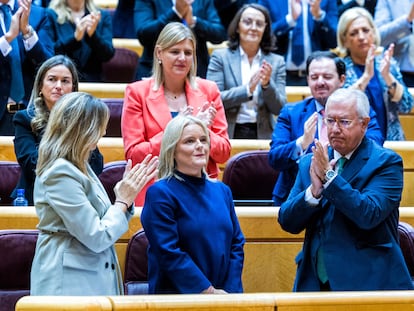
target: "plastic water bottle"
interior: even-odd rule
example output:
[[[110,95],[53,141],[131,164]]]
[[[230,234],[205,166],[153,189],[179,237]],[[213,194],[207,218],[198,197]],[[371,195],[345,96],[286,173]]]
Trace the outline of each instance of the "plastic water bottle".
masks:
[[[17,189],[17,197],[14,199],[13,204],[15,206],[28,206],[28,201],[25,197],[25,189]]]

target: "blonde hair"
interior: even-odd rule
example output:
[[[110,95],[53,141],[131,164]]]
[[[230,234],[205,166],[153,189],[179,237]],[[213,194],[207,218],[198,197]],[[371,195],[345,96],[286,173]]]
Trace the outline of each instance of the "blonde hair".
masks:
[[[190,28],[181,23],[175,22],[171,22],[166,25],[160,33],[157,39],[154,50],[153,57],[153,63],[152,76],[155,82],[154,85],[154,91],[158,90],[163,83],[165,79],[162,64],[159,63],[157,55],[157,50],[165,50],[187,39],[191,41],[193,46],[193,62],[187,77],[191,86],[194,88],[196,85],[195,79],[197,70],[196,49],[196,40],[194,35]]]
[[[72,17],[72,10],[69,6],[67,2],[67,0],[52,0],[49,5],[49,8],[53,10],[57,15],[57,20],[59,24],[63,24],[68,21],[74,23],[74,21]],[[98,6],[94,4],[93,0],[85,0],[85,9],[90,12],[98,12],[99,10]]]
[[[336,50],[339,56],[343,57],[349,55],[349,53],[345,46],[346,35],[349,27],[352,22],[358,18],[362,17],[367,20],[374,33],[374,43],[378,48],[380,45],[380,35],[378,29],[375,24],[371,14],[366,9],[358,7],[354,7],[346,10],[341,16],[338,22],[337,33],[337,42],[338,46]]]
[[[32,130],[35,134],[39,134],[45,127],[48,121],[50,111],[45,102],[41,91],[43,87],[44,80],[48,71],[53,68],[60,65],[64,66],[70,71],[72,80],[72,91],[78,91],[78,87],[79,81],[77,72],[76,67],[69,57],[62,55],[56,55],[45,61],[40,67],[37,72],[34,83],[30,99],[27,110],[29,115],[32,119],[31,124]]]
[[[186,115],[178,115],[169,122],[166,127],[162,139],[159,160],[159,171],[158,175],[159,179],[163,179],[172,177],[176,166],[175,159],[175,153],[177,145],[181,138],[184,128],[190,125],[194,124],[199,125],[202,129],[207,138],[209,147],[210,145],[210,136],[207,128],[203,121],[198,118],[192,116]]]
[[[55,161],[60,158],[65,159],[73,164],[86,175],[87,173],[87,160],[92,150],[91,149],[99,140],[104,135],[109,118],[109,109],[105,103],[89,94],[80,92],[73,92],[62,96],[56,103],[50,114],[47,126],[39,147],[36,174],[39,176]]]

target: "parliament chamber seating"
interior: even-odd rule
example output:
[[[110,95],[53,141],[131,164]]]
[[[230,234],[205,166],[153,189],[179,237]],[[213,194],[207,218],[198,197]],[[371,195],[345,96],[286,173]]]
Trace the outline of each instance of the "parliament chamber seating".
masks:
[[[135,81],[135,75],[139,59],[139,55],[135,51],[125,48],[119,47],[115,47],[115,53],[113,57],[102,65],[102,76],[103,82],[108,83],[129,83]]]
[[[270,166],[268,162],[268,150],[252,150],[238,153],[232,156],[227,162],[223,172],[222,181],[229,186],[232,192],[235,205],[245,205],[249,206],[256,205],[273,205],[272,196],[272,192],[279,173]]]
[[[129,295],[148,294],[148,266],[148,259],[147,254],[148,240],[143,229],[141,229],[134,234],[133,234],[128,243],[125,256],[124,284],[125,286],[125,294]]]
[[[102,100],[108,107],[110,112],[110,116],[106,131],[105,137],[121,137],[121,120],[123,105],[123,99],[119,98],[107,98]]]
[[[118,181],[122,179],[126,164],[126,160],[119,160],[121,161],[116,161],[105,163],[102,173],[98,177],[102,183],[112,203],[115,201],[115,194],[113,189]]]
[[[409,224],[400,220],[398,227],[400,246],[407,266],[411,276],[414,284],[414,228]]]
[[[0,205],[12,205],[13,200],[10,196],[12,192],[15,188],[19,179],[20,175],[20,166],[17,162],[9,161],[0,161]]]
[[[38,235],[38,230],[0,230],[0,252],[1,256],[0,265],[0,311],[14,311],[16,302],[23,296],[29,295],[30,291],[30,272]]]

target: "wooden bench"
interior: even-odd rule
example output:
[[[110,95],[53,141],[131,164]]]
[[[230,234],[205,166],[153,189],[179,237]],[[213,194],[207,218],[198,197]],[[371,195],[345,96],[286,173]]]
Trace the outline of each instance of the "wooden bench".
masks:
[[[59,311],[68,310],[75,311],[88,310],[92,311],[105,310],[122,311],[157,310],[192,310],[215,311],[315,311],[397,311],[407,311],[412,310],[414,302],[414,294],[410,291],[375,291],[351,292],[330,292],[294,293],[261,293],[218,295],[153,295],[131,296],[117,296],[61,297],[27,296],[20,299],[16,306],[16,311]]]
[[[16,305],[16,310],[25,311],[97,311],[110,311],[114,310],[111,301],[108,297],[102,296],[85,296],[81,297],[61,296],[26,296],[21,298]]]
[[[244,291],[248,293],[259,292],[290,292],[292,288],[296,271],[295,257],[302,247],[304,234],[293,235],[283,230],[277,222],[278,207],[256,207],[236,207],[236,211],[241,227],[246,239],[245,249],[245,260],[243,272]],[[38,221],[34,206],[26,207],[0,206],[0,229],[35,229]],[[124,270],[125,257],[127,244],[131,236],[142,227],[140,221],[141,208],[136,208],[136,213],[130,223],[129,230],[119,239],[115,245],[122,271]],[[414,226],[414,207],[400,207],[400,220],[408,223]]]
[[[16,311],[59,311],[68,310],[75,311],[88,310],[93,311],[104,310],[122,311],[157,310],[192,310],[215,311],[315,311],[397,311],[407,311],[412,310],[414,302],[414,294],[410,291],[366,291],[362,292],[342,292],[284,293],[261,293],[218,295],[154,295],[132,296],[117,296],[61,297],[27,296],[20,299],[16,306]]]

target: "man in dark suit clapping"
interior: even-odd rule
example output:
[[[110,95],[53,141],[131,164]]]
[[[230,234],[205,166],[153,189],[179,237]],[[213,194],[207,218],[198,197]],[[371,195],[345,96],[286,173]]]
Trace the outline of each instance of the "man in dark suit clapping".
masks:
[[[48,11],[41,7],[31,5],[31,0],[20,0],[17,4],[17,0],[0,0],[0,109],[0,135],[14,135],[14,131],[12,123],[13,113],[19,110],[25,109],[31,93],[34,77],[37,69],[40,64],[54,54],[52,38],[50,31],[50,23]]]

